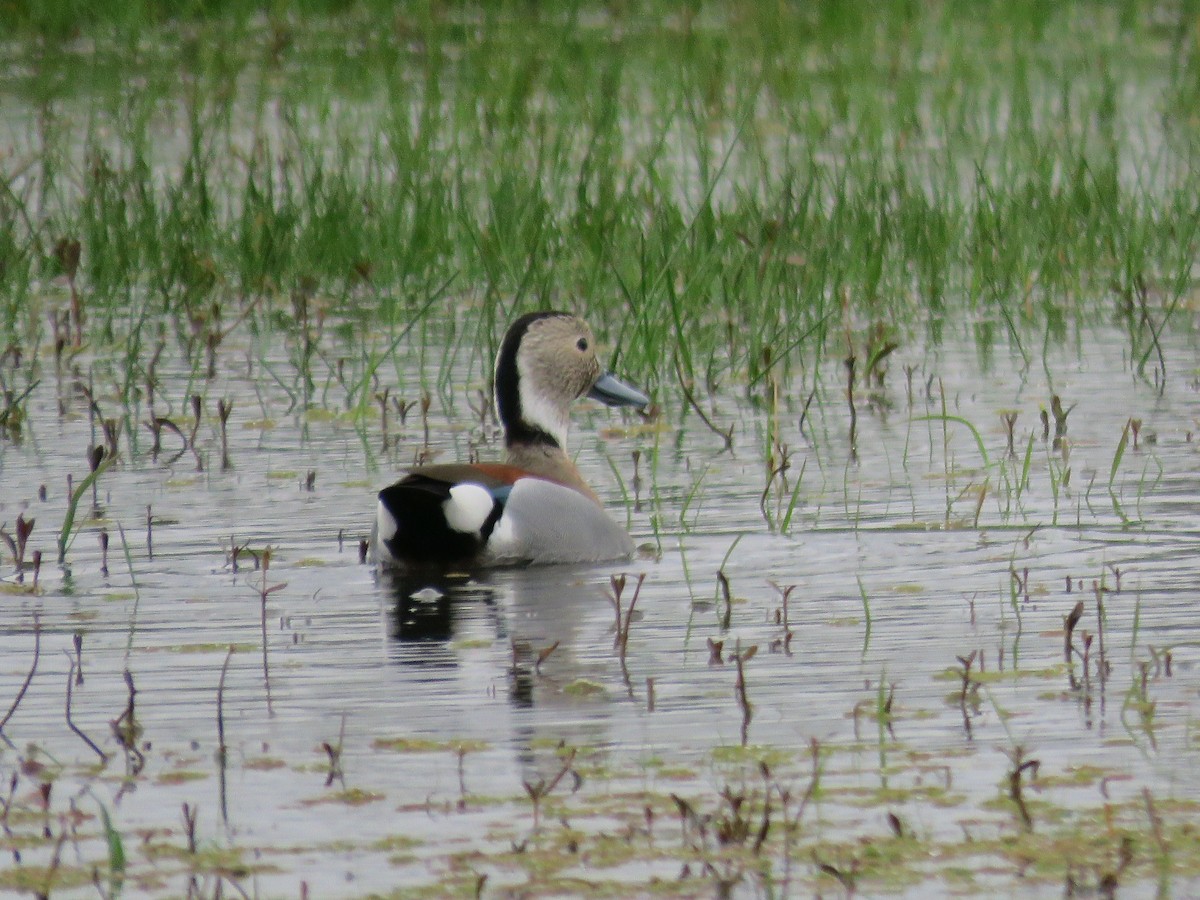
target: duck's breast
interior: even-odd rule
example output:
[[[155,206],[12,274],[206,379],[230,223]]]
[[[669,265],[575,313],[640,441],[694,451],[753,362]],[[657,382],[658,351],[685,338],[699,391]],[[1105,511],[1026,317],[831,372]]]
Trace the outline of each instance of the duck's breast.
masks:
[[[486,554],[496,563],[513,562],[552,563],[595,562],[627,557],[633,553],[634,545],[630,535],[606,511],[590,498],[568,487],[540,478],[526,477],[516,481],[505,503],[503,512],[487,543]]]

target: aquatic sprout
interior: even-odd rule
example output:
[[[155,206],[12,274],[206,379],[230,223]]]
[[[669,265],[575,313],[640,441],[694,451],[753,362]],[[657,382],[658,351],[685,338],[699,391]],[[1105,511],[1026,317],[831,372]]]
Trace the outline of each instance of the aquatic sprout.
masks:
[[[105,417],[100,419],[101,430],[104,436],[104,448],[107,455],[117,456],[119,448],[119,424],[117,419]]]
[[[1012,605],[1015,610],[1019,610],[1018,598],[1025,604],[1030,603],[1029,581],[1030,573],[1028,567],[1024,567],[1022,572],[1018,572],[1014,565],[1010,564],[1010,581]]]
[[[863,380],[869,390],[873,380],[875,393],[882,392],[888,371],[886,364],[888,357],[901,346],[891,335],[889,327],[881,321],[876,321],[868,330],[865,345],[865,355],[867,362],[863,372]]]
[[[127,668],[122,672],[128,693],[126,705],[119,717],[110,723],[112,733],[125,753],[127,774],[135,777],[145,768],[146,757],[138,745],[143,733],[143,728],[137,716],[135,702],[137,693],[131,671]]]
[[[843,360],[847,375],[846,397],[849,410],[850,423],[849,428],[849,460],[852,464],[857,461],[857,414],[854,397],[855,375],[857,360],[852,353]]]
[[[974,677],[971,671],[979,651],[972,651],[966,657],[955,656],[962,670],[958,674],[961,680],[961,687],[958,702],[962,716],[964,729],[969,740],[973,737],[970,719],[967,709],[967,705],[969,701],[974,704],[981,683]]]
[[[743,652],[738,640],[733,656],[736,668],[735,695],[741,715],[741,746],[746,746],[748,742],[748,733],[750,724],[753,717],[753,706],[748,697],[748,692],[744,669],[745,663],[752,659],[757,652],[757,645],[752,645]]]
[[[706,641],[709,652],[708,666],[724,665],[723,651],[724,649],[724,640],[717,641],[707,637]]]
[[[1035,780],[1040,766],[1040,761],[1035,759],[1027,759],[1024,748],[1018,745],[1011,748],[1001,748],[1010,761],[1011,767],[1006,775],[1009,797],[1015,805],[1025,831],[1032,832],[1034,824],[1023,794],[1024,783],[1023,778],[1027,771]]]
[[[222,821],[227,829],[229,824],[226,785],[226,773],[228,757],[228,749],[225,738],[224,705],[224,693],[226,676],[230,660],[235,650],[234,646],[230,645],[221,668],[216,695],[216,716],[218,743],[216,758],[218,769],[219,784],[218,791]]]
[[[1081,631],[1081,642],[1083,647],[1082,656],[1083,686],[1083,691],[1085,706],[1090,709],[1091,697],[1091,684],[1090,677],[1091,668],[1090,651],[1095,637],[1086,631]],[[1103,678],[1101,682],[1102,697],[1103,699]]]
[[[68,728],[82,740],[100,759],[102,765],[107,763],[108,755],[96,745],[94,741],[85,734],[72,720],[71,713],[72,690],[76,680],[76,662],[71,659],[67,682],[65,708],[65,717]]]
[[[375,393],[374,396],[380,407],[381,428],[382,436],[382,452],[386,454],[391,446],[390,441],[388,425],[388,401],[390,392],[390,388],[385,387],[383,391]]]
[[[863,644],[861,652],[862,657],[865,658],[869,647],[872,629],[872,620],[869,596],[868,595],[861,577],[856,575],[856,581],[859,589],[859,593],[863,608],[864,614],[864,629]]]
[[[914,404],[913,383],[913,378],[919,367],[916,365],[909,365],[905,364],[903,368],[906,380],[906,395],[907,407],[911,410]]]
[[[607,596],[614,610],[615,617],[614,648],[617,652],[624,681],[628,689],[632,690],[630,679],[626,663],[627,647],[635,609],[647,573],[638,573],[636,583],[628,607],[622,610],[622,597],[627,581],[626,574],[610,576],[610,591]]]
[[[1006,434],[1007,447],[1006,452],[1009,457],[1015,457],[1014,433],[1015,427],[1019,415],[1018,411],[1002,410],[1000,414],[1002,422],[1005,428]]]
[[[720,626],[723,631],[727,631],[731,628],[732,607],[733,601],[729,579],[722,568],[717,571],[716,575],[720,596],[724,603],[724,612],[720,622]]]
[[[154,559],[153,544],[153,518],[151,505],[147,503],[146,510],[146,538],[147,554],[150,559]]]
[[[37,669],[40,656],[41,626],[39,615],[35,612],[33,618],[33,627],[34,641],[33,656],[30,668],[21,686],[8,710],[0,721],[0,736],[2,736],[4,728],[16,711],[27,691]]]
[[[800,491],[807,468],[808,462],[807,457],[802,463],[790,496],[787,507],[779,523],[779,533],[788,534],[790,530],[794,514],[800,499]]]
[[[341,784],[343,791],[346,787],[342,759],[345,732],[346,714],[342,713],[338,736],[336,744],[330,744],[327,740],[321,743],[322,750],[327,754],[328,768],[324,785],[328,789],[336,780]]]
[[[731,424],[728,429],[720,428],[701,407],[694,394],[691,381],[685,377],[680,366],[678,358],[675,358],[675,366],[679,389],[687,405],[696,413],[707,428],[722,439],[723,443],[722,452],[733,452],[733,437],[735,426]]]
[[[166,348],[166,341],[159,340],[156,345],[154,350],[144,368],[144,377],[146,404],[149,415],[153,419],[159,382],[157,370],[163,353]]]
[[[1102,686],[1106,680],[1111,670],[1105,654],[1104,632],[1105,618],[1103,595],[1108,590],[1101,581],[1093,580],[1092,586],[1096,603],[1098,648],[1099,652],[1098,671]]]
[[[153,440],[151,451],[152,458],[156,460],[162,449],[162,433],[164,429],[171,431],[180,439],[181,445],[179,449],[170,459],[168,463],[174,462],[187,450],[190,445],[189,439],[175,423],[170,418],[163,416],[153,416],[142,424],[151,432]]]
[[[478,426],[481,430],[485,429],[489,418],[494,417],[494,408],[491,402],[490,394],[482,389],[476,389],[467,395],[467,403],[476,419]]]
[[[190,399],[193,417],[192,427],[187,443],[193,453],[196,463],[196,472],[204,471],[204,464],[199,452],[197,438],[204,411],[204,401],[200,394],[192,394]]]
[[[260,601],[260,624],[262,655],[262,667],[264,678],[268,716],[274,715],[269,674],[268,655],[268,645],[266,619],[266,607],[269,596],[287,587],[287,582],[269,585],[268,580],[269,568],[271,557],[271,547],[266,547],[262,552],[260,560],[262,575],[258,593]]]
[[[0,525],[0,537],[7,546],[12,556],[18,577],[21,578],[25,565],[25,556],[27,544],[35,524],[36,520],[32,518],[27,520],[22,513],[17,515],[15,530],[15,537],[8,534],[4,525]]]
[[[115,457],[106,455],[102,447],[89,448],[88,457],[90,472],[76,487],[72,485],[72,476],[68,473],[68,505],[58,540],[60,565],[65,563],[67,551],[72,541],[75,521],[79,502],[88,489],[93,487],[99,478],[115,461]]]
[[[232,400],[222,398],[218,400],[218,419],[220,431],[222,470],[229,470],[232,466],[229,454],[228,436],[227,427],[229,418],[232,411]]]
[[[794,634],[790,626],[789,607],[789,598],[798,585],[794,584],[782,586],[771,580],[770,585],[780,594],[780,606],[775,609],[774,616],[774,623],[782,629],[783,637],[772,642],[772,650],[782,650],[786,655],[791,655],[790,647]]]
[[[633,473],[630,483],[633,493],[633,512],[638,513],[642,512],[642,501],[641,497],[642,477],[640,473],[641,448],[634,448],[631,452],[631,457],[633,465]]]
[[[767,464],[768,472],[765,485],[759,500],[760,512],[769,529],[775,532],[777,525],[780,532],[786,532],[790,525],[791,517],[797,503],[800,479],[790,493],[790,501],[785,514],[781,508],[784,495],[789,493],[786,474],[791,468],[791,451],[786,443],[776,442],[773,452],[768,455]],[[768,511],[767,501],[772,488],[777,479],[781,485],[774,515]],[[806,461],[802,466],[799,478],[803,478]]]
[[[430,424],[429,415],[432,404],[432,396],[426,391],[422,391],[419,401],[419,405],[421,416],[423,439],[417,464],[421,464],[427,461],[431,456],[430,433]]]
[[[0,380],[0,436],[4,436],[15,442],[19,442],[21,438],[23,425],[28,416],[25,406],[26,402],[41,382],[35,381],[29,385],[19,394],[12,390],[5,388],[2,378]]]
[[[398,416],[401,429],[405,426],[408,414],[419,405],[417,400],[405,400],[399,397],[392,397],[392,405]]]
[[[877,722],[881,727],[886,729],[890,737],[895,740],[894,724],[895,718],[893,712],[894,698],[896,683],[886,680],[886,673],[879,679],[875,702],[875,717]]]
[[[108,564],[109,534],[107,529],[101,529],[98,533],[101,555],[101,561],[100,572],[102,576],[107,578],[109,574]]]
[[[1069,614],[1063,616],[1064,634],[1064,657],[1068,667],[1068,672],[1072,689],[1077,688],[1074,672],[1074,656],[1080,653],[1073,645],[1073,634],[1084,613],[1084,605],[1082,601],[1077,601]]]
[[[181,809],[184,828],[184,834],[186,841],[186,851],[189,856],[195,856],[197,852],[197,843],[196,830],[198,815],[198,807],[191,805],[185,801],[182,805]]]
[[[102,889],[101,893],[106,899],[119,896],[124,882],[126,867],[126,858],[123,841],[119,831],[114,827],[109,813],[104,804],[96,801],[100,811],[107,852],[107,856],[109,880],[109,889],[106,895]],[[95,871],[93,884],[99,889],[99,873]]]
[[[1130,418],[1125,423],[1110,465],[1108,485],[1108,490],[1115,507],[1118,502],[1115,484],[1117,473],[1127,447],[1129,438],[1132,431],[1132,419]]]
[[[1121,585],[1122,571],[1119,566],[1110,563],[1106,567],[1113,573],[1114,579],[1114,585],[1111,589],[1111,593],[1121,593]]]
[[[577,791],[582,784],[582,778],[573,766],[577,751],[574,747],[565,751],[559,770],[548,779],[543,778],[533,782],[522,780],[522,784],[532,805],[533,821],[532,833],[536,836],[540,830],[540,814],[541,804],[545,797],[549,795],[569,773],[572,777],[573,783],[572,792]]]
[[[239,561],[243,553],[251,556],[254,560],[254,569],[259,568],[259,557],[250,549],[248,545],[240,545],[237,543],[236,536],[231,535],[229,549],[227,558],[231,571],[236,574],[239,570]]]
[[[1053,449],[1059,449],[1067,433],[1067,417],[1076,405],[1064,408],[1059,395],[1054,394],[1051,399],[1051,412],[1054,418],[1054,432]]]
[[[1139,661],[1138,666],[1140,677],[1134,679],[1126,699],[1126,706],[1135,705],[1141,716],[1143,729],[1149,738],[1152,747],[1157,749],[1153,728],[1153,720],[1157,704],[1149,698],[1148,685],[1150,663],[1145,661]]]
[[[973,629],[976,625],[976,611],[975,602],[978,596],[978,591],[968,596],[964,594],[963,597],[964,601],[968,604],[969,616],[969,622]]]
[[[541,676],[541,665],[546,662],[560,646],[561,641],[556,640],[551,644],[544,647],[537,651],[534,663],[534,674]]]
[[[74,332],[74,347],[81,347],[83,343],[83,316],[82,303],[76,280],[81,254],[81,244],[77,239],[62,237],[53,246],[53,255],[60,269],[67,279],[70,293],[70,314]]]

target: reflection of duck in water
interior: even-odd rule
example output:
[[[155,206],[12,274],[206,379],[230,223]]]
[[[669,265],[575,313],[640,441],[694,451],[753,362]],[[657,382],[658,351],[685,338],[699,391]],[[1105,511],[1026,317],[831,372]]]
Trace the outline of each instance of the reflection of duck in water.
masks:
[[[508,687],[509,701],[517,707],[538,705],[577,704],[577,699],[564,699],[562,686],[577,679],[603,683],[611,669],[612,611],[606,601],[605,576],[586,566],[538,566],[482,569],[473,573],[407,571],[389,566],[379,571],[380,583],[390,595],[386,621],[389,635],[399,644],[396,660],[425,669],[457,669],[465,654],[481,665]]]
[[[390,568],[381,572],[382,582],[395,598],[389,630],[392,637],[406,643],[414,642],[448,643],[454,636],[455,606],[478,601],[489,606],[494,602],[494,592],[490,587],[480,584],[465,573],[413,572]]]
[[[509,329],[498,352],[495,374],[496,407],[508,454],[505,463],[445,464],[418,467],[379,493],[373,545],[377,560],[402,568],[603,561],[630,555],[635,547],[626,531],[607,514],[565,451],[569,404],[586,395],[609,405],[645,407],[648,397],[603,371],[595,354],[593,333],[583,320],[561,311],[522,315]]]
[[[380,584],[396,602],[390,607],[389,634],[400,642],[446,643],[459,637],[486,643],[496,640],[513,651],[512,664],[521,664],[548,646],[560,642],[564,645],[554,661],[573,655],[576,636],[585,631],[588,635],[582,651],[608,659],[605,648],[612,639],[612,609],[606,585],[609,576],[590,566],[566,566],[494,568],[472,572],[410,571],[387,566],[379,571]]]

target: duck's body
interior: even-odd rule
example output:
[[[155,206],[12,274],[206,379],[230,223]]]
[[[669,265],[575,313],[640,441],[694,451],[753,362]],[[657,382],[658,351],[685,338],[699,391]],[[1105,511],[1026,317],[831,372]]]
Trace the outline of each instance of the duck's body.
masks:
[[[592,333],[584,321],[566,313],[552,312],[524,315],[509,328],[496,362],[496,409],[505,433],[506,462],[419,466],[379,493],[374,541],[376,557],[382,562],[403,567],[484,566],[529,563],[593,562],[628,556],[634,549],[630,536],[608,515],[565,451],[569,404],[586,394],[610,405],[646,406],[648,398],[602,371],[594,351]]]

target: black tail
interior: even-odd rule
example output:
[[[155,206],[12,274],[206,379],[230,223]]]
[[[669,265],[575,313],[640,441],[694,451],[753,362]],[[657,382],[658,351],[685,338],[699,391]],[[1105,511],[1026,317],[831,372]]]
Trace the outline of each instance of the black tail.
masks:
[[[498,502],[480,532],[463,533],[452,528],[446,521],[444,505],[450,497],[451,483],[412,474],[379,492],[379,501],[396,521],[395,535],[381,541],[396,560],[411,565],[440,565],[469,562],[480,553],[502,511],[502,505]]]

